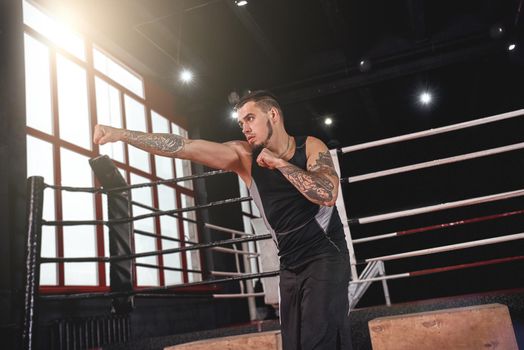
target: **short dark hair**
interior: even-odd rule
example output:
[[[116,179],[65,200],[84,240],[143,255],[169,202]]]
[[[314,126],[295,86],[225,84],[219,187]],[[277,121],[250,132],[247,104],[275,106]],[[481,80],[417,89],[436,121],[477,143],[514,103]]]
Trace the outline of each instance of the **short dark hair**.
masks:
[[[270,92],[266,90],[257,90],[248,93],[241,98],[235,105],[234,110],[236,111],[246,104],[248,102],[252,101],[265,112],[269,111],[269,109],[273,107],[278,110],[283,119],[283,114],[280,105],[277,100],[276,96]]]

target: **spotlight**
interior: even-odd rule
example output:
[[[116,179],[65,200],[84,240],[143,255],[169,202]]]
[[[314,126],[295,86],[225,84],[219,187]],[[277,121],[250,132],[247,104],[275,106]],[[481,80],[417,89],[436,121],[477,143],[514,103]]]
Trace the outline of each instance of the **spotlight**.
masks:
[[[235,4],[239,7],[240,7],[244,6],[248,4],[248,1],[246,0],[235,0]]]
[[[432,97],[431,93],[427,92],[424,92],[420,94],[419,99],[420,103],[425,104],[423,105],[427,105],[432,102]]]
[[[496,39],[500,38],[504,35],[505,31],[504,27],[503,26],[499,24],[494,24],[496,25],[491,26],[490,31],[490,37],[494,39]]]
[[[359,70],[363,73],[369,71],[372,67],[371,61],[363,58],[359,63]]]
[[[324,120],[324,124],[328,126],[332,125],[333,121],[332,118],[328,117],[327,116]]]
[[[185,83],[188,83],[192,81],[193,79],[193,74],[190,70],[186,69],[184,69],[180,74],[180,80]]]
[[[512,51],[516,49],[516,44],[514,43],[510,43],[508,46],[508,51]]]
[[[238,113],[236,111],[232,111],[230,115],[232,119],[236,120],[238,116]]]

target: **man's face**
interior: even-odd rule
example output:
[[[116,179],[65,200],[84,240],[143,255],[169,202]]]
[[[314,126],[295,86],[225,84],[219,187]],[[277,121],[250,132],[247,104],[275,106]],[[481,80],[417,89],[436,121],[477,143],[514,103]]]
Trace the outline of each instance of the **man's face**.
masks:
[[[242,132],[245,136],[248,143],[255,149],[263,148],[267,147],[269,141],[273,133],[273,128],[269,117],[269,113],[264,112],[257,106],[255,102],[251,101],[241,107],[237,112],[238,123],[242,130]]]

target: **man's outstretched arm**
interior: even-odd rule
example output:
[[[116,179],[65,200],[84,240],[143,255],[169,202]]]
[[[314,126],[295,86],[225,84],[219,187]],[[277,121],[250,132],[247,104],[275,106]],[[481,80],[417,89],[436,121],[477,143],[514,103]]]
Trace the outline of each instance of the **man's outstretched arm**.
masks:
[[[214,168],[219,169],[230,170],[238,172],[242,166],[239,153],[239,148],[235,144],[241,141],[223,144],[202,140],[191,140],[178,135],[159,133],[147,133],[115,128],[103,125],[96,125],[93,136],[93,143],[102,145],[111,142],[121,141],[156,155],[185,159],[189,160]]]

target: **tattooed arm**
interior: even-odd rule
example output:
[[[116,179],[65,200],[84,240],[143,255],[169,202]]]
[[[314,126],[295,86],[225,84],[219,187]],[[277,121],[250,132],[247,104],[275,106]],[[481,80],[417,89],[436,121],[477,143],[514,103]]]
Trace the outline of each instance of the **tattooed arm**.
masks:
[[[307,170],[302,169],[283,160],[278,158],[268,150],[264,149],[257,159],[258,164],[261,166],[279,170],[307,199],[316,204],[327,206],[333,206],[337,200],[339,179],[334,167],[328,148],[322,141],[313,137],[308,137],[306,144]]]
[[[337,200],[338,190],[339,178],[334,168],[333,162],[327,146],[320,140],[309,136],[306,142],[307,171],[290,164],[276,168],[308,199],[314,203],[326,206],[333,206]]]
[[[163,133],[146,133],[115,128],[103,125],[97,125],[94,130],[93,143],[101,145],[111,142],[122,141],[143,150],[157,155],[176,158],[187,159],[213,168],[229,170],[235,171],[241,175],[245,167],[243,163],[245,144],[240,141],[224,143],[224,144],[212,142],[204,140],[193,140],[182,137],[178,135]]]

